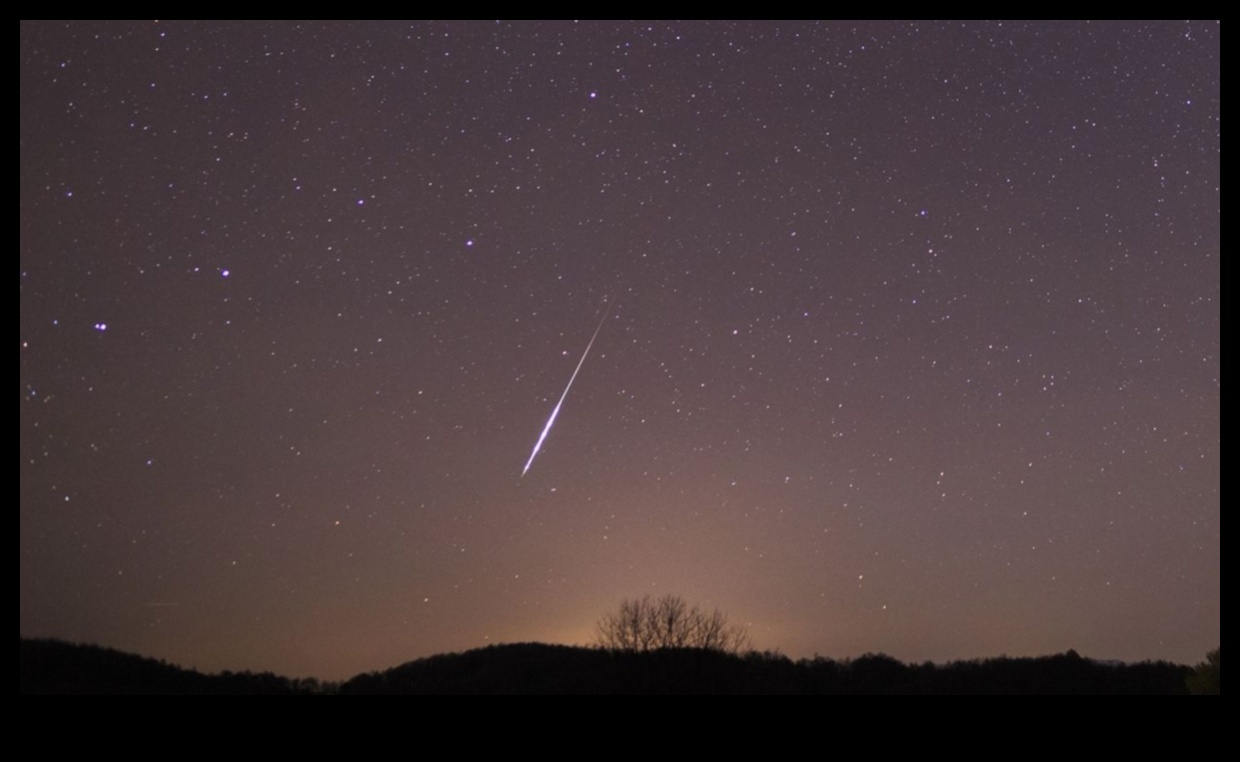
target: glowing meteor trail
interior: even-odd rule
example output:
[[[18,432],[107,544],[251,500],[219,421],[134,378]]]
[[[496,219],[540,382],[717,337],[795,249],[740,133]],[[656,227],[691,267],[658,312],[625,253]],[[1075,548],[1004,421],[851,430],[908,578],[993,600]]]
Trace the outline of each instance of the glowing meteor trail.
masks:
[[[611,309],[611,303],[609,303],[594,333],[588,343],[564,391],[547,421],[536,443],[522,472],[522,477],[527,473],[540,449],[552,426],[571,387],[583,365],[585,360]]]

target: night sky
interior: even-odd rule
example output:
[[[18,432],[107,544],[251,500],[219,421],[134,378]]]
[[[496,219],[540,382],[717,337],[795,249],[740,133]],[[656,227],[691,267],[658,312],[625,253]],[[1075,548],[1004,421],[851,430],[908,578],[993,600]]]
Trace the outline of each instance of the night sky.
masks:
[[[597,619],[627,597],[674,593],[747,627],[756,648],[840,658],[872,651],[917,661],[1076,651],[1099,658],[1198,661],[1220,642],[1220,24],[1212,22],[1134,23],[23,23],[20,28],[20,634],[98,643],[191,666],[339,678],[428,655],[517,640],[589,644]],[[528,475],[521,471],[597,326],[602,326]]]

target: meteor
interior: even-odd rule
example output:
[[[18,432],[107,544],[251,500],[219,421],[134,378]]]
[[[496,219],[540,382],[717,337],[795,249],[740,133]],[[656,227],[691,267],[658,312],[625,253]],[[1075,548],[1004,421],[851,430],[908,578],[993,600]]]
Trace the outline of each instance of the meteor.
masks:
[[[528,472],[543,443],[554,423],[563,403],[585,360],[611,309],[610,302],[586,347],[563,393],[554,408],[534,446],[527,462],[522,472],[522,477]]]

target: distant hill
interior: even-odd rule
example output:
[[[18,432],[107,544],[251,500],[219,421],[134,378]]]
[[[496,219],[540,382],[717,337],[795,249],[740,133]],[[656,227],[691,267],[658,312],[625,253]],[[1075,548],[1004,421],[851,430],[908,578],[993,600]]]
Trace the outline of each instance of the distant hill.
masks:
[[[346,694],[989,694],[1185,694],[1189,667],[1163,662],[1131,664],[1102,663],[1080,657],[1074,652],[1039,658],[1002,658],[937,665],[906,665],[882,653],[843,661],[818,658],[794,662],[783,655],[752,652],[744,656],[692,649],[670,649],[635,653],[535,644],[497,646],[421,659],[381,672],[360,675],[342,684],[340,692]]]
[[[533,643],[502,645],[421,659],[381,672],[359,675],[340,686],[343,694],[609,694],[731,693],[748,684],[741,675],[748,669],[746,660],[713,651],[682,649],[632,653]]]
[[[1127,664],[1089,660],[1073,652],[1034,658],[1004,658],[936,664],[907,665],[883,654],[838,661],[819,657],[794,661],[778,654],[752,652],[743,656],[698,649],[670,649],[636,653],[532,643],[495,646],[420,659],[383,671],[359,675],[338,686],[340,694],[588,694],[930,694],[1051,695],[1078,694],[1185,694],[1190,667],[1164,662]],[[282,695],[335,692],[336,687],[313,680],[294,680],[269,673],[227,672],[211,675],[103,647],[71,644],[60,641],[21,639],[20,694],[159,695],[192,694],[253,694]]]
[[[19,693],[23,695],[105,695],[248,694],[281,695],[310,692],[316,681],[295,681],[269,673],[229,672],[209,675],[156,660],[94,645],[78,645],[50,639],[21,639]]]

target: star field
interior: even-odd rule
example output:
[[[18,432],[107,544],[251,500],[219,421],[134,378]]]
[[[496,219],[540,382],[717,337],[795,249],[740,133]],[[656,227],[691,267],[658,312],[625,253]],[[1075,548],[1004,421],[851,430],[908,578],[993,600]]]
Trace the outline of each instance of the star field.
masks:
[[[746,626],[756,647],[839,657],[882,651],[909,662],[1076,650],[1099,658],[1197,661],[1220,642],[1220,23],[159,23],[23,22],[20,27],[20,634],[100,643],[205,669],[258,669],[336,679],[430,654],[510,641],[591,642],[596,620],[626,597],[675,593]],[[608,304],[611,309],[528,475],[520,470]]]

